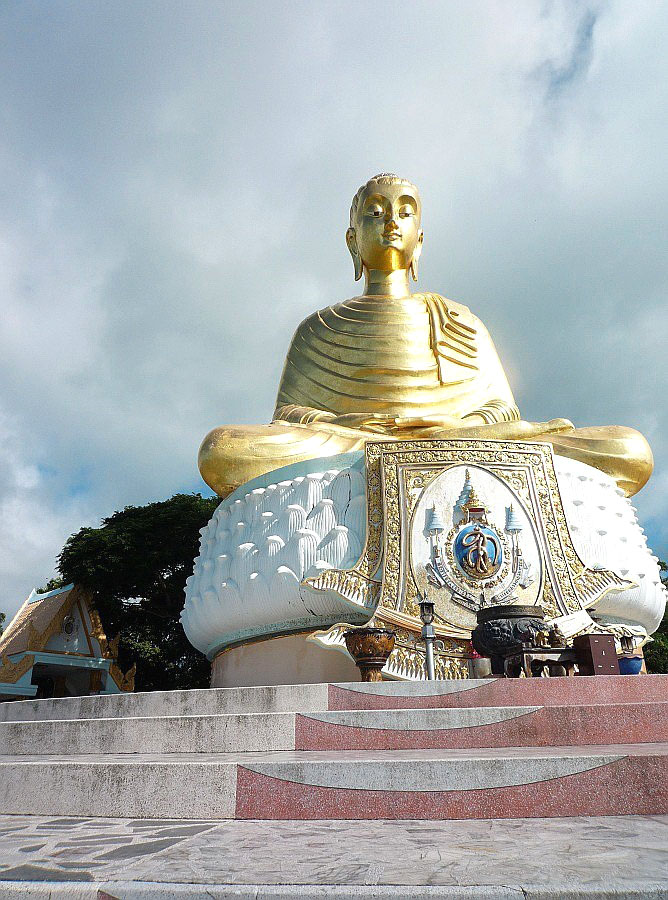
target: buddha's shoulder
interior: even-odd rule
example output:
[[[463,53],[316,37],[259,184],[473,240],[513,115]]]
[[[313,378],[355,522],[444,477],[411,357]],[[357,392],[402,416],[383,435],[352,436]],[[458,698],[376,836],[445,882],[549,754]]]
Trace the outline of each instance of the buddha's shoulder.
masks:
[[[318,309],[302,320],[297,329],[297,333],[329,331],[346,331],[350,322],[354,323],[356,327],[364,329],[365,325],[381,322],[397,311],[398,303],[394,300],[379,302],[380,298],[363,295],[351,297]]]
[[[485,332],[485,327],[479,318],[465,305],[431,292],[419,292],[404,298],[380,298],[363,295],[355,296],[317,310],[302,320],[297,329],[297,333],[344,328],[346,322],[355,322],[358,326],[366,321],[378,323],[386,318],[396,323],[398,317],[412,318],[421,314],[426,316],[430,314],[438,317],[444,326],[447,322],[473,334]]]
[[[302,320],[299,327],[312,325],[327,318],[332,315],[345,315],[347,311],[355,307],[356,304],[364,299],[363,297],[353,297],[323,307],[313,312]]]

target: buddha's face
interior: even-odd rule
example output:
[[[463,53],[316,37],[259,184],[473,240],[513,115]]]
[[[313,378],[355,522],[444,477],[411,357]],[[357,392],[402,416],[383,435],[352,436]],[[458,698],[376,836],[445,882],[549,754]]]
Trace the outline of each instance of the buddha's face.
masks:
[[[413,260],[417,261],[421,247],[422,235],[420,226],[421,212],[421,202],[416,189],[406,184],[396,184],[386,185],[372,182],[367,185],[360,198],[353,227],[348,230],[347,239],[351,254],[357,252],[367,270],[391,271],[409,268]]]

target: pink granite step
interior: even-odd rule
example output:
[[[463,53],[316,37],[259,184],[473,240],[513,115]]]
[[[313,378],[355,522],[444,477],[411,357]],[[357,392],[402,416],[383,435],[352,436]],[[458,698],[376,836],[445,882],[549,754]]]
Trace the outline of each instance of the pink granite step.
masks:
[[[38,755],[28,757],[0,756],[0,810],[22,815],[125,816],[138,818],[223,819],[425,819],[652,814],[668,814],[668,743],[582,747],[521,748],[322,751],[287,751],[252,753]]]
[[[559,746],[567,743],[578,746],[603,744],[608,742],[627,743],[668,742],[668,703],[628,703],[624,704],[529,707],[504,707],[405,709],[335,711],[319,713],[297,714],[295,718],[295,746],[297,750],[409,749],[432,748],[456,749]]]
[[[568,678],[469,679],[434,682],[399,682],[330,684],[328,708],[332,710],[361,709],[508,706],[563,706],[622,703],[668,702],[668,675],[626,676],[579,676]]]
[[[271,759],[242,762],[237,769],[235,818],[255,819],[453,819],[650,814],[668,813],[668,747],[665,743],[584,748],[517,749],[478,751],[392,751],[381,757],[359,751],[346,754],[307,754],[311,758],[277,762]]]

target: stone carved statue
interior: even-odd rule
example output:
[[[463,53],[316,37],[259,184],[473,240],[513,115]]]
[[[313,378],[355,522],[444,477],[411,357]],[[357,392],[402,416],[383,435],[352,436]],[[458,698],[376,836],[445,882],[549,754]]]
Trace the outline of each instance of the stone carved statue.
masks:
[[[393,440],[460,437],[549,441],[558,455],[586,463],[610,475],[627,495],[635,494],[648,480],[653,466],[651,450],[643,435],[628,427],[575,427],[565,418],[536,424],[522,420],[491,338],[481,321],[466,307],[432,293],[411,293],[409,278],[416,280],[423,239],[420,196],[414,184],[395,175],[379,174],[362,186],[353,199],[346,241],[353,260],[356,279],[365,278],[365,293],[314,313],[300,324],[291,342],[280,385],[274,419],[270,425],[217,427],[206,436],[198,453],[202,478],[221,496],[260,475],[291,464],[357,450],[370,438]]]

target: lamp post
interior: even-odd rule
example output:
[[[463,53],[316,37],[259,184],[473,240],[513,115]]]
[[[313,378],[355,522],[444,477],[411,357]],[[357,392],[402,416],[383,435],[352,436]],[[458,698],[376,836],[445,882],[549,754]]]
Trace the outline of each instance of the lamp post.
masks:
[[[419,605],[420,607],[420,617],[423,623],[421,632],[421,636],[425,644],[425,660],[427,676],[427,680],[435,680],[434,657],[434,650],[435,630],[433,625],[434,617],[434,603],[428,599],[425,591]]]

